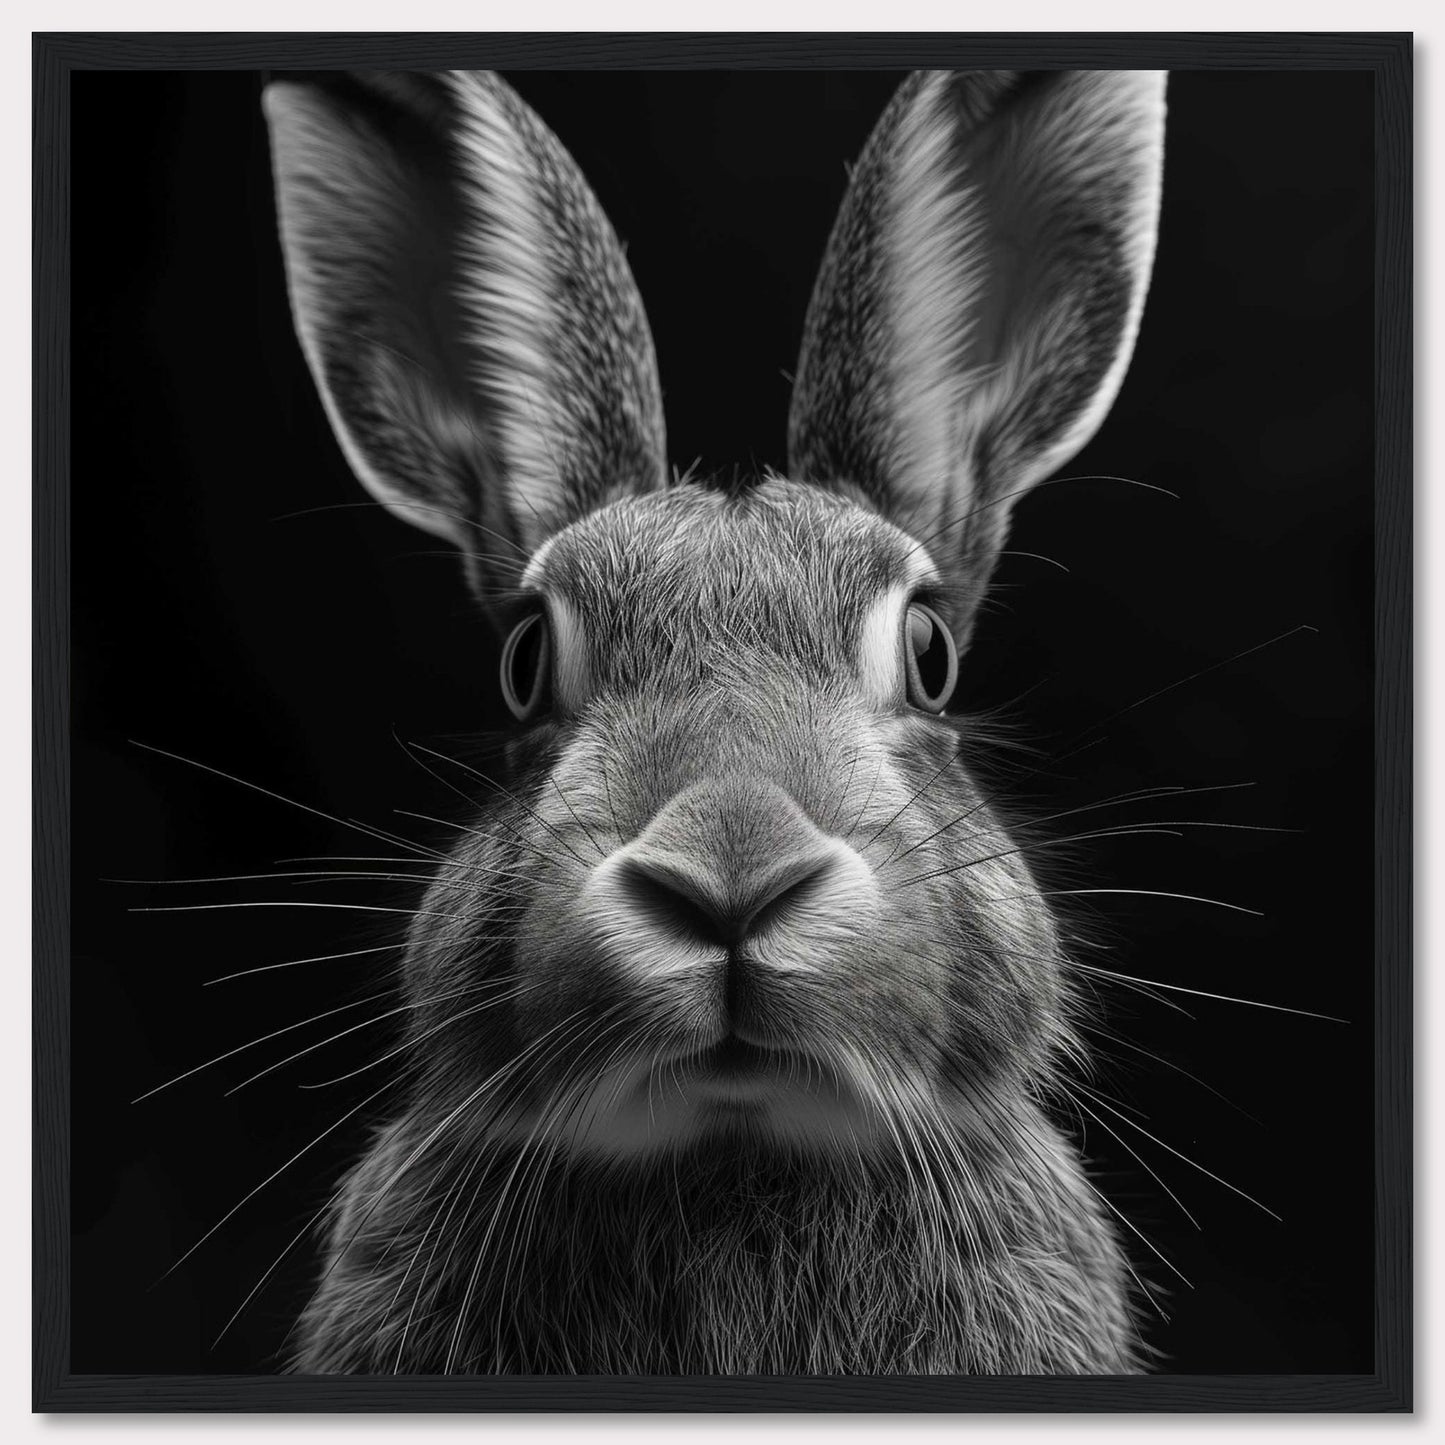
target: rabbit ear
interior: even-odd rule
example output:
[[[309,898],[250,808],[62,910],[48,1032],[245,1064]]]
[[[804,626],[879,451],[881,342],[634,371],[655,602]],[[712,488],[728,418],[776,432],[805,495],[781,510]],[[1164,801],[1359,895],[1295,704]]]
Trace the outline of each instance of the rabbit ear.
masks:
[[[790,468],[798,479],[853,487],[930,546],[939,562],[982,591],[1005,535],[1011,497],[1067,461],[1095,432],[1120,385],[1137,329],[1155,246],[1162,160],[1163,72],[919,72],[906,80],[871,136],[848,188],[809,308],[789,422]]]
[[[271,134],[280,226],[296,326],[330,420],[352,467],[370,491],[408,521],[459,544],[469,556],[495,550],[497,534],[525,554],[565,523],[621,494],[665,484],[664,431],[653,344],[639,296],[615,234],[575,164],[552,133],[504,82],[487,72],[334,74],[272,82],[263,99]]]

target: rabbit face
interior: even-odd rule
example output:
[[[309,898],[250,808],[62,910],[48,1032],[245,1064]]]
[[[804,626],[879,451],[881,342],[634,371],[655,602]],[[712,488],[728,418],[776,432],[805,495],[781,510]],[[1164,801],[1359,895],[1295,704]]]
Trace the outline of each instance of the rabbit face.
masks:
[[[1061,1010],[1054,933],[1025,866],[962,760],[956,726],[909,703],[907,614],[914,599],[940,599],[941,577],[921,545],[856,502],[771,478],[732,494],[693,486],[616,503],[565,528],[530,563],[523,580],[523,615],[544,612],[551,639],[552,709],[516,747],[513,792],[464,838],[420,918],[413,956],[427,963],[417,985],[442,999],[416,1023],[447,1043],[435,1060],[438,1105],[453,1109],[510,1055],[528,1061],[501,1109],[510,1131],[543,1133],[582,1151],[637,1153],[740,1132],[807,1149],[855,1150],[876,1145],[901,1095],[972,1109],[1044,1065]],[[469,1033],[437,1026],[479,974],[504,979],[517,1000],[504,1040],[488,1022]],[[471,908],[468,898],[485,895],[505,878],[506,908]]]

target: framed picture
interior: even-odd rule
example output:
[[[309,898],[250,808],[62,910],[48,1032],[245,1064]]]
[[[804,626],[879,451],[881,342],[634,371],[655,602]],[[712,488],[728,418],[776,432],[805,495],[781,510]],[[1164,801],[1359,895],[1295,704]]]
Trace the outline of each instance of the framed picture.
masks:
[[[1410,1408],[1410,37],[1401,35],[63,36],[35,37],[36,1410],[1406,1410]]]

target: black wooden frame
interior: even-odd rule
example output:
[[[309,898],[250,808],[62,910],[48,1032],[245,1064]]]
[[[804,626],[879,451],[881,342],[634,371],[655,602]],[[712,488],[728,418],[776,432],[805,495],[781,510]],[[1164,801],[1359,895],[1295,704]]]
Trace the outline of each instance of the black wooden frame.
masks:
[[[34,844],[33,1263],[33,1406],[36,1411],[1407,1411],[1412,1408],[1412,38],[1408,34],[37,34],[33,39]],[[1376,472],[1375,497],[1375,1368],[1373,1374],[1087,1377],[305,1377],[305,1376],[77,1375],[70,1372],[69,612],[69,76],[75,70],[338,68],[907,68],[914,66],[1369,70],[1376,78]]]

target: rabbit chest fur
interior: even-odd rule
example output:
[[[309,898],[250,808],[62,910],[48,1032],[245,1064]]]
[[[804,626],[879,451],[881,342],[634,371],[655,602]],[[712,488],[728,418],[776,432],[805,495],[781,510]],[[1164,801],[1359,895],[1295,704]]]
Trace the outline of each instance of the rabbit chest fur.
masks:
[[[1070,973],[1050,910],[947,703],[1015,498],[1084,444],[1118,388],[1139,320],[1152,255],[1162,140],[1163,78],[1155,73],[918,73],[904,82],[859,161],[814,293],[794,391],[788,472],[720,486],[668,475],[658,378],[643,310],[612,230],[559,142],[499,78],[478,73],[288,77],[267,90],[282,236],[297,328],[337,436],[363,484],[401,516],[457,545],[475,594],[507,635],[500,686],[518,720],[503,776],[469,779],[483,793],[415,914],[404,964],[403,1098],[338,1192],[318,1288],[299,1325],[295,1368],[312,1372],[1121,1373],[1142,1368],[1130,1271],[1106,1206],[1047,1104],[1062,1070],[1085,1066]]]

